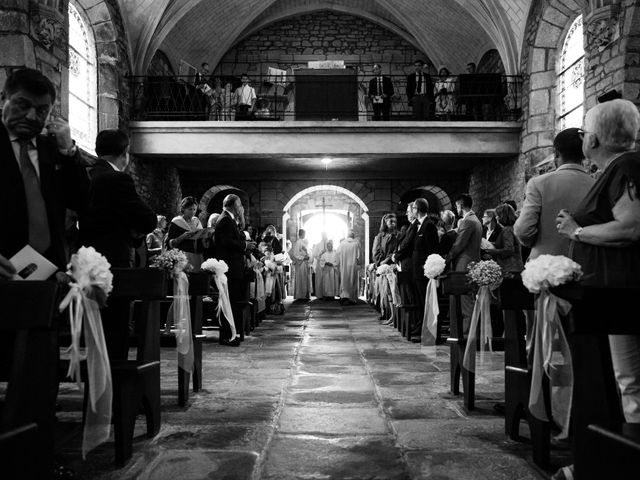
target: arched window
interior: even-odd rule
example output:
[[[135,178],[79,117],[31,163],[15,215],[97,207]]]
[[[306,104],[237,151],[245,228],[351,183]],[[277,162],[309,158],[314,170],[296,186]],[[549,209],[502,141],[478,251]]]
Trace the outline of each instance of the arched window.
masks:
[[[582,16],[578,16],[572,23],[563,43],[558,66],[559,74],[557,88],[559,93],[558,106],[559,129],[582,126],[583,116],[584,86],[584,56]]]
[[[68,5],[69,21],[69,122],[72,136],[79,146],[89,152],[94,153],[95,139],[97,132],[97,84],[96,51],[95,43],[91,30],[76,6],[70,1]]]

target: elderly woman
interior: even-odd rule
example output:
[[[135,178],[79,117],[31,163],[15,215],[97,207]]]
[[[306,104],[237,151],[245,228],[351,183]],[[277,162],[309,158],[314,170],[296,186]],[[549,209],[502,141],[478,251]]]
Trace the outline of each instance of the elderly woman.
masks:
[[[176,248],[185,250],[191,271],[199,270],[203,260],[201,253],[194,253],[196,242],[189,240],[196,231],[203,229],[201,222],[195,215],[197,208],[197,202],[195,198],[190,196],[182,199],[180,206],[181,215],[176,216],[171,220],[166,240],[167,248]]]
[[[640,287],[640,154],[634,151],[637,132],[640,126],[640,115],[636,106],[628,100],[617,99],[594,106],[587,112],[584,123],[583,136],[583,153],[588,160],[598,166],[601,174],[573,215],[564,209],[560,211],[557,218],[557,226],[560,234],[571,239],[570,256],[580,264],[585,275],[584,283],[599,286],[618,287],[625,286]],[[621,393],[622,404],[625,417],[628,423],[640,423],[640,336],[630,335],[610,335],[609,340],[614,370]]]
[[[513,226],[516,220],[515,210],[508,204],[504,203],[495,208],[496,220],[502,228],[496,238],[495,243],[495,248],[488,248],[484,250],[487,253],[499,264],[503,271],[510,272],[521,272],[524,268],[520,248],[520,244],[514,234]]]

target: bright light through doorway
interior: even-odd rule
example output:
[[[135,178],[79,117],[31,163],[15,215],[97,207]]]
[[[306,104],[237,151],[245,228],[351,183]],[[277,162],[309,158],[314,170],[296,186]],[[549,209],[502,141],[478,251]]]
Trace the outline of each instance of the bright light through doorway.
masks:
[[[306,232],[306,237],[309,241],[309,245],[312,246],[321,241],[322,230],[326,231],[329,240],[333,240],[334,248],[338,248],[339,242],[347,236],[348,226],[344,218],[338,215],[331,213],[325,213],[323,222],[323,213],[317,213],[309,218],[304,224],[303,228]]]

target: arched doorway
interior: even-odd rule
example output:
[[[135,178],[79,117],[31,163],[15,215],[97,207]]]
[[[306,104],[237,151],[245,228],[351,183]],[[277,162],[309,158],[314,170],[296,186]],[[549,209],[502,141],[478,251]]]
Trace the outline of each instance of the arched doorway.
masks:
[[[245,222],[248,226],[250,222],[249,205],[249,197],[246,192],[231,185],[215,185],[207,190],[200,199],[199,208],[200,213],[199,217],[204,226],[205,225],[211,213],[222,213],[222,204],[225,197],[230,194],[235,194],[239,196],[243,205],[245,208]]]
[[[346,188],[334,185],[317,185],[302,190],[293,196],[283,208],[283,238],[289,240],[293,243],[296,239],[298,229],[311,226],[308,236],[318,240],[324,227],[329,237],[334,236],[338,241],[345,236],[347,229],[352,229],[360,242],[361,250],[364,254],[365,265],[369,263],[369,210],[361,198]],[[314,244],[310,241],[310,247]]]
[[[442,188],[431,185],[415,187],[405,192],[400,199],[397,210],[397,214],[402,217],[405,215],[407,204],[418,198],[425,198],[429,204],[429,216],[435,219],[439,219],[440,213],[444,210],[452,210],[452,204],[449,196]]]

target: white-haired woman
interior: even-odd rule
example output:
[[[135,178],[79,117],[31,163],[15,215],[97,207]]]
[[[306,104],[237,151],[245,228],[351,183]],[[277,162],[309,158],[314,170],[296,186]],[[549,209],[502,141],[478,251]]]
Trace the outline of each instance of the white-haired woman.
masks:
[[[628,100],[617,99],[594,106],[587,112],[582,132],[584,156],[598,167],[602,173],[574,214],[562,209],[557,216],[557,226],[560,234],[571,239],[570,254],[575,261],[580,264],[585,275],[584,282],[596,286],[619,287],[627,286],[640,287],[640,153],[634,151],[637,132],[640,127],[640,115],[636,106]],[[610,335],[609,340],[614,370],[620,391],[624,415],[628,423],[640,423],[640,335]]]

